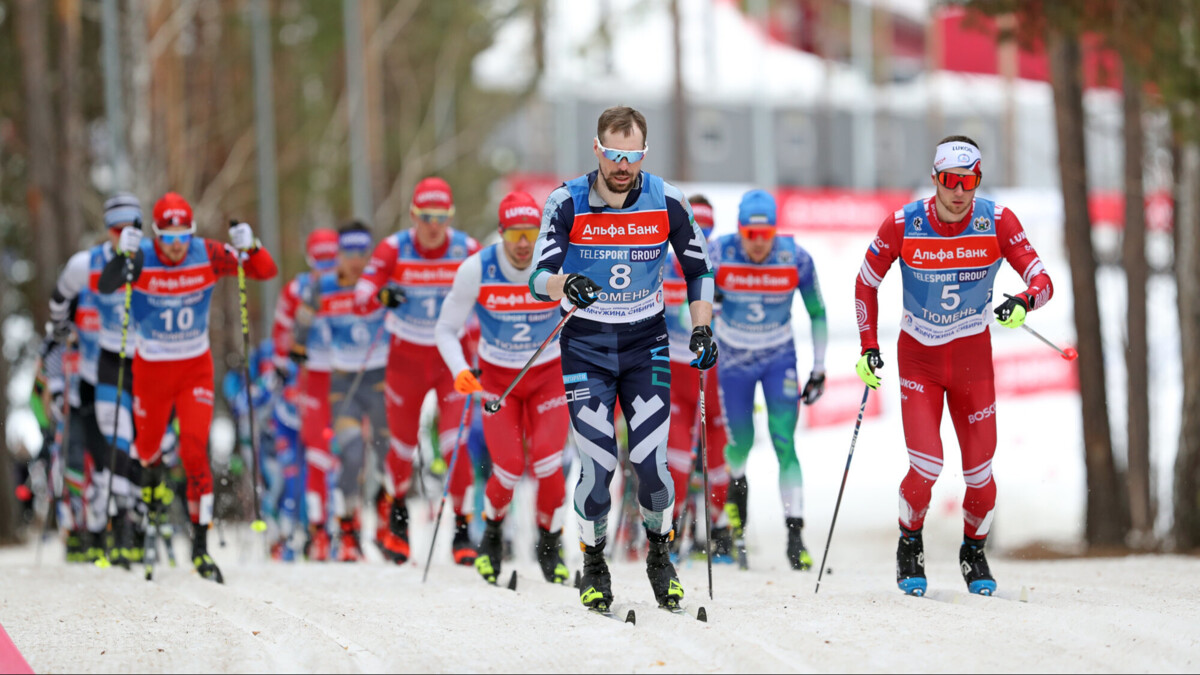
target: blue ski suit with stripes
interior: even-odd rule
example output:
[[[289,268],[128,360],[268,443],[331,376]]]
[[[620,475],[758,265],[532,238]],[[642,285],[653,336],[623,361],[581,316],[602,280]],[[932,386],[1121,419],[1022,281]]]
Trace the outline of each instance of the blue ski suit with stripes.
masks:
[[[645,528],[651,533],[669,534],[674,501],[673,483],[666,462],[670,407],[670,358],[662,286],[668,242],[679,258],[688,289],[688,302],[713,300],[713,272],[704,237],[682,192],[657,176],[642,171],[619,210],[609,207],[593,188],[599,172],[593,172],[558,187],[547,200],[534,257],[536,268],[530,278],[531,293],[539,300],[550,300],[546,284],[553,274],[583,273],[601,287],[597,303],[577,310],[564,326],[560,338],[562,368],[573,436],[580,453],[582,469],[574,500],[582,542],[591,546],[604,544],[610,503],[609,485],[619,462],[613,415],[618,401],[627,421],[630,458],[639,479],[638,498]],[[560,306],[565,313],[572,305],[564,298]]]

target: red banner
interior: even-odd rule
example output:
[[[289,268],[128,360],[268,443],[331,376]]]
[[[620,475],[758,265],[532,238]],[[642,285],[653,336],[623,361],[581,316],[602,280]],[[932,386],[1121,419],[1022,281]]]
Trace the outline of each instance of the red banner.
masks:
[[[808,428],[836,426],[855,422],[862,400],[864,385],[858,377],[831,377],[827,377],[824,395],[813,405],[800,405],[804,426]],[[881,391],[874,391],[868,398],[864,419],[881,417],[883,408]]]
[[[1066,361],[1057,353],[1039,343],[1019,352],[993,355],[995,386],[997,397],[1014,397],[1053,393],[1079,392],[1077,361]]]
[[[898,209],[912,200],[912,192],[899,190],[858,192],[853,190],[780,188],[775,194],[777,202],[777,225],[781,234],[796,234],[804,232],[851,232],[872,233],[877,232],[882,223]]]

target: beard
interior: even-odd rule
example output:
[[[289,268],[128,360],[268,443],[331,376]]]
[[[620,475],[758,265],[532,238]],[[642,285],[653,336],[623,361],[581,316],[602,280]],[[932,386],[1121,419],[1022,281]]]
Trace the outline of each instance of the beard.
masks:
[[[632,173],[618,171],[611,174],[605,174],[601,170],[601,175],[608,190],[613,193],[618,194],[624,194],[631,190],[634,183]],[[623,187],[614,182],[614,178],[630,178],[627,184]]]

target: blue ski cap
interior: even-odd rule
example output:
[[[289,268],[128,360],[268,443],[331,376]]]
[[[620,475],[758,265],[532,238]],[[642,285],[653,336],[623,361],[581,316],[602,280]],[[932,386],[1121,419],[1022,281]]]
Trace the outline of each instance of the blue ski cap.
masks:
[[[763,190],[751,190],[742,197],[739,207],[738,224],[742,226],[751,225],[763,225],[776,226],[776,203],[771,194]]]

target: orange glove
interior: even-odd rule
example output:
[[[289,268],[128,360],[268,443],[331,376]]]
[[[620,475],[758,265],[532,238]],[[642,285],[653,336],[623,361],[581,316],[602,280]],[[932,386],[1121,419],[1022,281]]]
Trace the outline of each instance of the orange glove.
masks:
[[[464,369],[455,376],[455,389],[459,394],[468,395],[483,391],[482,386],[474,373],[469,369]]]

